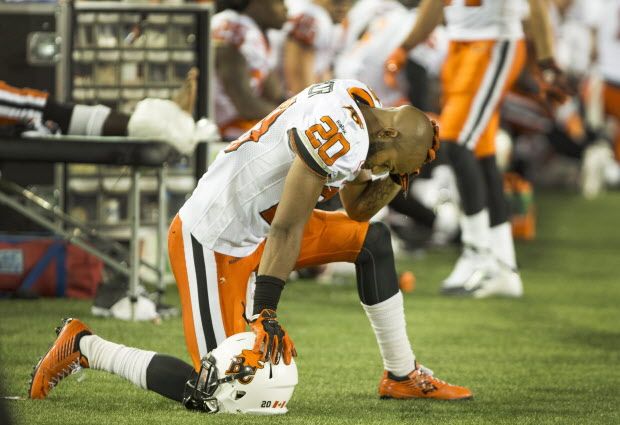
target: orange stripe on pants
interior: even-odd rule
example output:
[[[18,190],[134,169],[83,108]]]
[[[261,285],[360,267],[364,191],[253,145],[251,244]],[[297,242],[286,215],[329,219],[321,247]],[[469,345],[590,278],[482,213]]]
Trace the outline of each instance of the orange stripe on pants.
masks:
[[[184,332],[187,348],[197,372],[200,368],[200,362],[201,358],[199,353],[194,324],[191,299],[189,287],[189,282],[185,254],[181,220],[177,214],[173,220],[169,229],[168,238],[168,249],[171,268],[175,278],[181,302]]]
[[[498,107],[503,97],[516,80],[525,62],[525,44],[523,40],[509,42],[515,44],[514,53],[506,57],[501,62],[497,49],[503,41],[490,40],[464,42],[452,41],[449,46],[448,55],[443,67],[441,76],[443,89],[442,109],[440,119],[440,139],[447,141],[468,142],[468,136],[479,135],[472,140],[474,152],[478,158],[495,154],[495,137],[499,123]],[[506,67],[510,67],[505,72],[499,73]],[[493,77],[497,74],[497,80]]]
[[[300,253],[294,268],[300,268],[340,261],[354,262],[360,253],[370,223],[353,221],[345,213],[314,210],[305,228]],[[265,241],[248,257],[239,258],[215,252],[217,282],[206,282],[218,285],[221,314],[226,336],[246,331],[246,323],[243,316],[245,305],[247,301],[247,286],[251,273],[257,271],[264,249]],[[198,370],[201,358],[196,339],[194,319],[185,254],[181,219],[177,215],[173,221],[169,231],[169,257],[181,299],[183,322],[186,342],[194,367]]]
[[[12,86],[1,80],[0,81],[0,94],[3,92],[11,96],[0,96],[5,102],[5,106],[8,106],[12,110],[29,110],[41,108],[45,103],[49,93],[29,88],[19,88]],[[5,116],[0,116],[0,126],[14,125],[23,120],[15,118],[15,115],[9,115]],[[19,100],[19,101],[12,99],[16,96]]]
[[[33,97],[42,99],[46,99],[50,95],[47,93],[39,90],[28,88],[19,88],[12,86],[8,84],[4,81],[0,80],[0,91],[5,91],[18,96],[23,97]]]

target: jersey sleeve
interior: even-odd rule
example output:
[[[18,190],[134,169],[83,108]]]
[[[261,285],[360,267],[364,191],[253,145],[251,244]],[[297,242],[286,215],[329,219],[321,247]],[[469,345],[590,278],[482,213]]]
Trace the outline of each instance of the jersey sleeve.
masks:
[[[359,111],[352,104],[348,105],[341,102],[330,102],[330,97],[326,97],[324,102],[317,102],[314,106],[314,113],[309,115],[307,119],[288,131],[289,145],[312,171],[321,176],[327,178],[329,182],[350,181],[355,179],[367,154],[369,141],[367,132]]]
[[[246,28],[240,23],[232,19],[222,19],[217,22],[215,22],[211,32],[211,38],[215,44],[220,44],[231,45],[237,48],[240,48],[245,39]]]
[[[606,11],[605,2],[590,2],[587,8],[582,6],[579,11],[582,13],[582,20],[589,28],[596,29],[604,19]],[[610,13],[609,9],[606,13]]]
[[[313,48],[317,48],[317,43],[319,31],[319,22],[315,17],[308,13],[302,12],[291,17],[288,24],[289,30],[288,36],[305,46]]]

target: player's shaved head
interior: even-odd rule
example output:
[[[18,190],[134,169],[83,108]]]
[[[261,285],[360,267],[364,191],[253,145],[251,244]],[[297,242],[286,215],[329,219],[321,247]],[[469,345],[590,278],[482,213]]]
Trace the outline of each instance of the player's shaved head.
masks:
[[[362,111],[367,122],[370,140],[369,152],[365,167],[372,169],[376,172],[382,167],[387,171],[400,174],[410,174],[416,172],[423,164],[427,158],[429,150],[433,148],[433,143],[435,134],[433,125],[429,118],[420,110],[412,106],[407,105],[396,108],[374,108],[364,107]]]
[[[403,167],[399,167],[401,172],[409,172],[407,164],[416,163],[420,161],[424,162],[426,158],[428,150],[432,147],[434,135],[433,125],[428,117],[420,110],[412,106],[407,105],[396,109],[394,115],[394,119],[393,126],[399,131],[399,135],[395,138],[394,143],[395,148],[399,151],[399,162]]]

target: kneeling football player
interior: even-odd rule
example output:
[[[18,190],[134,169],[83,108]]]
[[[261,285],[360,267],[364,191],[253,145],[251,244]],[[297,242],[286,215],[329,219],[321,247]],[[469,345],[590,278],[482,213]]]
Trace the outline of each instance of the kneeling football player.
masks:
[[[402,295],[399,290],[389,231],[383,223],[369,223],[370,218],[408,185],[409,176],[434,157],[438,144],[437,128],[422,112],[413,107],[383,108],[367,85],[355,80],[332,80],[310,86],[284,103],[218,155],[172,223],[169,232],[169,256],[180,294],[186,343],[193,365],[159,354],[118,345],[93,335],[84,324],[75,319],[63,328],[55,344],[35,369],[29,397],[44,398],[65,373],[66,365],[79,363],[120,375],[140,386],[176,400],[182,400],[186,384],[199,371],[202,359],[228,337],[246,330],[246,316],[256,339],[253,350],[266,361],[290,363],[296,352],[291,338],[278,321],[276,311],[285,280],[293,269],[340,261],[352,262],[356,265],[358,293],[377,340],[385,369],[379,385],[379,395],[384,398],[466,399],[473,397],[469,389],[441,381],[417,363],[407,335]],[[314,210],[316,201],[338,192],[347,213]]]

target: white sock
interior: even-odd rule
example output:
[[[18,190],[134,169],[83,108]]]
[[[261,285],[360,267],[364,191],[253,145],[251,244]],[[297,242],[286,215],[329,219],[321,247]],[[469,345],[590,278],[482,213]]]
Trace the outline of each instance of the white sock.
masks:
[[[76,135],[99,136],[102,134],[104,124],[111,111],[109,107],[102,105],[96,105],[92,106],[79,104],[74,106],[69,125],[68,132],[69,135]]]
[[[516,257],[512,232],[512,228],[510,222],[506,222],[499,225],[492,227],[490,231],[491,239],[491,249],[496,258],[506,265],[515,270],[516,270]]]
[[[478,213],[471,215],[464,215],[461,219],[461,226],[462,234],[461,238],[463,243],[474,247],[484,251],[489,249],[490,241],[490,222],[488,210],[485,208]]]
[[[156,353],[152,351],[149,351],[133,348],[107,341],[95,335],[87,335],[80,338],[80,351],[88,360],[90,368],[109,372],[125,378],[143,389],[147,389],[146,376],[147,367]]]
[[[415,369],[415,357],[410,344],[407,334],[402,293],[400,291],[390,298],[375,305],[369,306],[361,303],[369,319],[377,340],[379,346],[385,369],[397,376],[406,376]]]

